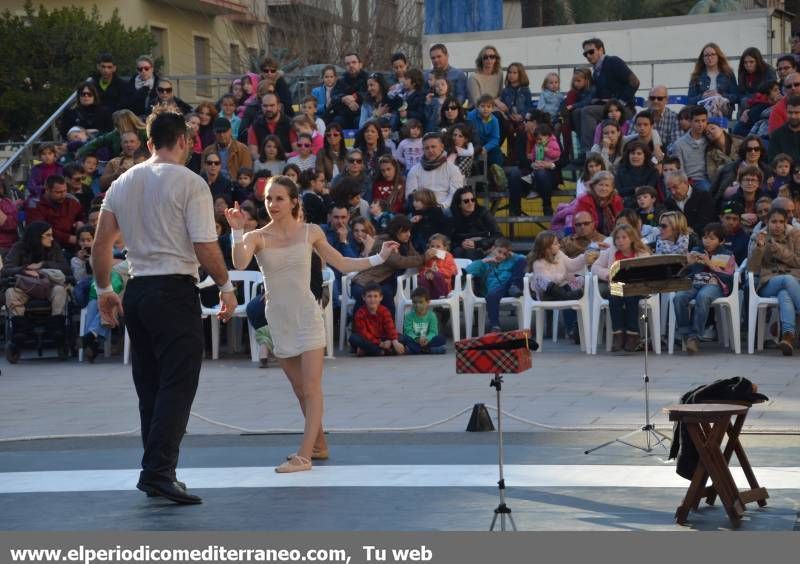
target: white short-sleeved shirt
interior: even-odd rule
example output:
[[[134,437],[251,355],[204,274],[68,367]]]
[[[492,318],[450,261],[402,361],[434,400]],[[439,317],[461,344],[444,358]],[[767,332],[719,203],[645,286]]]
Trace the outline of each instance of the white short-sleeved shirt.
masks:
[[[211,192],[202,178],[183,166],[169,163],[153,163],[149,160],[131,168],[112,183],[104,199],[101,209],[115,215],[127,248],[131,277],[175,274],[190,275],[197,278],[199,265],[193,243],[217,242]]]

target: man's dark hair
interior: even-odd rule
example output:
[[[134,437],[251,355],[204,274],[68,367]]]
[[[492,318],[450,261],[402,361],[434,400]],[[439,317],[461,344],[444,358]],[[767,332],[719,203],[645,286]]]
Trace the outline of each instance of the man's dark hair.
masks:
[[[636,115],[634,119],[634,124],[638,119],[642,118],[647,119],[652,126],[654,122],[654,119],[652,111],[648,110],[643,110],[637,114]]]
[[[704,116],[708,116],[708,112],[705,107],[701,106],[695,106],[691,109],[690,113],[690,117],[693,119],[694,117],[703,115]]]
[[[103,63],[109,63],[114,64],[114,60],[112,54],[107,52],[103,52],[105,53],[100,53],[97,58],[97,62],[98,64]]]
[[[156,150],[163,148],[172,149],[178,141],[178,138],[187,136],[187,127],[185,119],[183,115],[172,110],[166,109],[157,109],[148,117],[146,126],[148,138],[152,143]]]
[[[662,166],[668,164],[672,164],[676,165],[679,170],[681,167],[681,163],[679,157],[673,156],[666,156],[662,161]]]
[[[780,88],[780,83],[777,81],[768,81],[763,83],[759,86],[757,91],[761,94],[766,96],[770,94],[770,93],[776,86]]]
[[[401,52],[395,52],[391,57],[390,62],[392,63],[398,60],[401,60],[407,63],[407,58],[405,54]]]
[[[512,248],[512,244],[510,240],[504,237],[498,237],[494,242],[494,247],[497,247],[511,250]]]
[[[64,166],[63,172],[64,178],[70,178],[77,173],[85,174],[85,170],[81,162],[73,161]]]
[[[791,95],[787,100],[787,104],[786,102],[787,107],[789,106],[793,106],[795,107],[800,106],[800,96],[795,95]]]
[[[424,135],[422,139],[423,142],[432,139],[437,139],[443,143],[444,143],[444,139],[442,134],[441,133],[437,131],[432,131],[434,132],[429,132]]]
[[[433,51],[437,50],[441,50],[446,56],[448,53],[448,51],[445,45],[441,43],[439,43],[432,45],[429,49],[429,56]]]
[[[691,119],[691,114],[692,110],[697,106],[694,105],[685,105],[678,113],[678,120],[685,119]]]
[[[605,49],[603,41],[600,39],[595,37],[583,41],[582,46],[584,49],[586,45],[591,45],[598,49]]]
[[[357,52],[353,51],[349,51],[351,52],[346,52],[343,56],[342,60],[350,56],[355,56],[360,63],[361,61],[360,55]]]
[[[793,56],[791,55],[783,55],[777,59],[776,62],[776,66],[782,62],[788,62],[791,64],[792,68],[797,69],[797,63]]]
[[[703,236],[707,235],[712,234],[720,241],[725,241],[725,236],[724,229],[722,224],[717,222],[712,222],[705,225],[703,232]]]
[[[658,195],[657,190],[652,186],[647,185],[643,185],[635,188],[635,197],[637,198],[641,195],[645,195],[645,194],[649,195],[655,199]]]
[[[46,190],[50,190],[57,184],[66,184],[66,180],[63,176],[54,174],[49,176],[45,182],[45,186]]]

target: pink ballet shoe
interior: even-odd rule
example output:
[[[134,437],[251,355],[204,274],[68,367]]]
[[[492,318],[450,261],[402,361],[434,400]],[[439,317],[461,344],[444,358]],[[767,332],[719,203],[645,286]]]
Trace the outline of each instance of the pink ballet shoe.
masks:
[[[312,470],[312,465],[311,460],[305,457],[298,455],[294,455],[291,459],[283,463],[274,469],[276,473],[289,473]]]

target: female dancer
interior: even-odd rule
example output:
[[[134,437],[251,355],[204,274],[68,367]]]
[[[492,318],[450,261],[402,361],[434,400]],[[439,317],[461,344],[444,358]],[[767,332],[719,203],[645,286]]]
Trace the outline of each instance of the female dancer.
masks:
[[[341,272],[361,271],[382,263],[399,248],[397,242],[385,242],[379,254],[364,258],[345,258],[329,245],[323,231],[316,225],[303,223],[300,213],[301,207],[297,185],[286,176],[276,176],[267,188],[266,205],[271,221],[265,227],[243,234],[244,216],[238,205],[225,211],[225,216],[232,229],[233,263],[235,268],[246,268],[254,254],[263,273],[266,292],[266,317],[271,330],[275,354],[291,384],[305,418],[304,434],[300,449],[274,470],[281,473],[311,470],[311,458],[327,458],[327,448],[322,430],[323,400],[321,381],[325,340],[322,311],[309,288],[311,252],[316,251],[324,261]]]

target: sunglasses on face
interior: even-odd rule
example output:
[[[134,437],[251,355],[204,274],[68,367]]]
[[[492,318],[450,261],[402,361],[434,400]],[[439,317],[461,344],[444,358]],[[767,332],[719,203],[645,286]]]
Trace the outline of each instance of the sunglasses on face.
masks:
[[[275,68],[263,68],[260,70],[264,73],[269,74],[273,74],[277,72],[277,69]]]
[[[363,163],[363,159],[359,158],[349,158],[348,161],[349,163],[354,164],[359,164]]]
[[[583,56],[586,57],[587,57],[594,54],[596,51],[596,49],[592,48],[594,49],[589,49],[583,52]]]
[[[158,94],[159,93],[170,93],[172,92],[172,88],[170,87],[167,88],[159,87],[157,89]]]
[[[221,161],[210,160],[206,160],[205,163],[209,166],[217,166],[221,164]]]
[[[311,147],[311,144],[309,143],[297,143],[297,147],[303,148],[307,148]]]
[[[146,71],[148,71],[152,68],[148,66],[140,66],[142,67],[137,67],[137,71],[141,72]]]
[[[447,111],[458,111],[459,109],[459,107],[457,106],[449,106],[445,109],[447,109]]]
[[[462,204],[474,203],[476,201],[475,198],[466,198],[461,200]]]
[[[748,152],[761,152],[761,148],[756,146],[749,146],[751,147],[747,147],[746,150]]]
[[[483,61],[484,60],[492,60],[497,59],[497,55],[495,54],[486,54],[482,56]]]
[[[339,136],[342,134],[338,131],[329,131],[325,133],[328,136]]]
[[[88,91],[83,91],[85,92],[81,92],[80,95],[82,97],[92,97],[94,96],[92,92]]]
[[[800,82],[795,82],[793,83],[785,84],[785,87],[790,88],[796,88],[800,87]]]
[[[666,96],[649,96],[649,100],[652,101],[662,101],[666,99]]]

